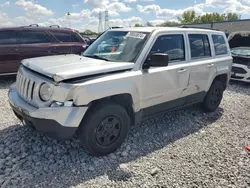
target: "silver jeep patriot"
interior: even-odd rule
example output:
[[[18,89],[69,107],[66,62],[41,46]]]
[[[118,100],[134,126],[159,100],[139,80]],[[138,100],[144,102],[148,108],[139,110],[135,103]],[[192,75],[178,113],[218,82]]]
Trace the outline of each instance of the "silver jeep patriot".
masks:
[[[140,28],[120,28],[107,31],[97,38],[82,55],[59,55],[27,59],[23,60],[17,74],[16,82],[11,87],[8,94],[10,104],[15,114],[22,122],[51,137],[61,140],[69,139],[78,131],[82,143],[89,153],[95,156],[103,156],[115,151],[125,140],[131,125],[137,124],[143,118],[155,114],[196,103],[200,103],[203,109],[207,112],[215,111],[219,106],[231,75],[232,59],[228,43],[225,34],[219,31],[189,28],[167,28],[144,27]]]

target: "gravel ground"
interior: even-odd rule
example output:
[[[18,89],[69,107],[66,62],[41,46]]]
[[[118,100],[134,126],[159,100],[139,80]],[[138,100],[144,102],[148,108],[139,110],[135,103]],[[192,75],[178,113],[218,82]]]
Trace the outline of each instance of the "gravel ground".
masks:
[[[8,104],[7,97],[8,88],[13,79],[6,81],[0,81],[0,187],[50,187],[54,188],[73,187],[153,187],[157,188],[170,187],[250,187],[250,157],[244,149],[245,145],[250,144],[250,85],[238,83],[231,83],[225,93],[223,102],[220,107],[215,113],[205,114],[197,107],[190,107],[185,109],[159,115],[145,121],[139,125],[132,128],[130,135],[124,145],[114,153],[102,158],[91,157],[81,149],[79,142],[76,138],[66,142],[58,142],[41,135],[26,127],[20,125],[19,121],[15,118]]]

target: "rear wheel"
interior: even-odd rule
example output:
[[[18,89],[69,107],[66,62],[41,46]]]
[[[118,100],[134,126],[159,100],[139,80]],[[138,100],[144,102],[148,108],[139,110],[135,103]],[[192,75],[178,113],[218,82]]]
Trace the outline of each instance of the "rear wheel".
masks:
[[[214,81],[209,90],[203,101],[202,106],[205,112],[214,112],[219,106],[223,97],[224,87],[223,88],[223,83],[221,81],[215,80],[217,81]]]
[[[121,106],[112,102],[106,102],[96,106],[88,112],[86,119],[82,123],[80,129],[80,138],[82,143],[91,155],[97,156],[101,156],[106,155],[114,151],[120,147],[125,140],[129,130],[130,119],[126,110]]]

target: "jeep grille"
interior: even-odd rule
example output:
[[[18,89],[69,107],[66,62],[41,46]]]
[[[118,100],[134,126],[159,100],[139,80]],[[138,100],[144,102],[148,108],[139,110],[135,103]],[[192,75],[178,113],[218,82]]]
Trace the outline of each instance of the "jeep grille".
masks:
[[[17,76],[16,83],[16,87],[21,98],[22,97],[24,99],[28,101],[32,101],[33,99],[35,85],[36,83],[29,78],[24,76],[20,71],[18,71]]]

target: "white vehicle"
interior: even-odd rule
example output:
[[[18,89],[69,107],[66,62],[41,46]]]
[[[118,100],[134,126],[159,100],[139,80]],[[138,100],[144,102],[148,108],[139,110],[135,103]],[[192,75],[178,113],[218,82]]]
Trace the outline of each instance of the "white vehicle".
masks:
[[[250,31],[238,31],[240,32],[235,32],[230,34],[228,38],[229,44],[231,48],[231,51],[233,59],[232,71],[231,76],[231,80],[236,80],[250,83]]]
[[[138,123],[144,118],[154,114],[201,102],[203,109],[207,112],[215,111],[219,106],[231,75],[232,58],[226,36],[221,32],[210,30],[183,28],[165,28],[143,27],[141,28],[121,28],[109,30],[101,35],[85,52],[82,56],[74,55],[64,55],[27,59],[23,60],[18,72],[16,82],[9,90],[9,100],[15,114],[25,125],[30,125],[38,131],[45,133],[49,136],[62,140],[71,138],[78,129],[81,141],[91,155],[98,156],[105,155],[112,152],[121,146],[127,136],[130,126]],[[98,53],[98,46],[113,37],[123,35],[122,47],[110,52]],[[214,45],[213,38],[219,36],[223,51]]]

